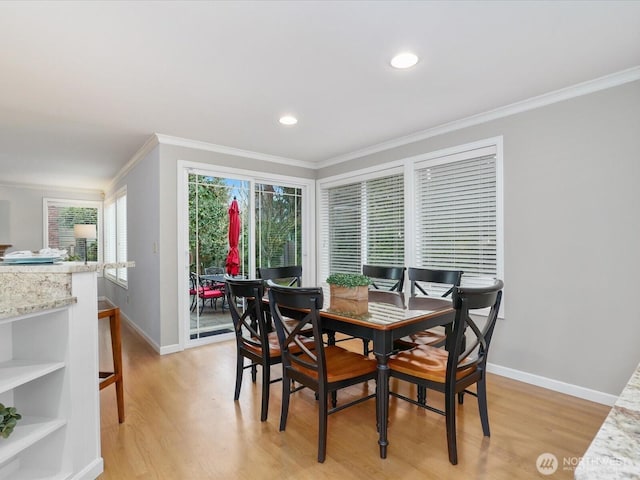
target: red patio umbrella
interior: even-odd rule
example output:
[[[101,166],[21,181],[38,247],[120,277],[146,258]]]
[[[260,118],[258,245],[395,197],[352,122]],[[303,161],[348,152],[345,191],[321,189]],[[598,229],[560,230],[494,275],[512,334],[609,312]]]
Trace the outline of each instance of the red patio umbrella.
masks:
[[[238,204],[235,197],[234,198],[229,208],[229,228],[228,232],[229,248],[229,252],[226,261],[226,270],[227,274],[234,276],[238,275],[239,271],[240,261],[238,247],[238,243],[240,231],[240,221]]]

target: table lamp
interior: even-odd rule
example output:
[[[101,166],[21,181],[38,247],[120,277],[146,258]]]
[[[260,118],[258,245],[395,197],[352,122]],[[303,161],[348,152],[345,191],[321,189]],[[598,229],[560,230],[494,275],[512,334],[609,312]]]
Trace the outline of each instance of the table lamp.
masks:
[[[74,227],[74,238],[84,240],[84,260],[85,266],[87,263],[87,239],[96,239],[97,235],[96,224],[75,224]]]

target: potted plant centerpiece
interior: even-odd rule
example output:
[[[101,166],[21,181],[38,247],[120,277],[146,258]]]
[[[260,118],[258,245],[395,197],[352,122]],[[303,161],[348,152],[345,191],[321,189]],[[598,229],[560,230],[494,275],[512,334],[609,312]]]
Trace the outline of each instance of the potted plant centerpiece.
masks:
[[[333,273],[326,280],[330,287],[330,309],[337,311],[354,313],[360,315],[368,312],[368,292],[371,282],[370,278],[362,274],[342,273]]]

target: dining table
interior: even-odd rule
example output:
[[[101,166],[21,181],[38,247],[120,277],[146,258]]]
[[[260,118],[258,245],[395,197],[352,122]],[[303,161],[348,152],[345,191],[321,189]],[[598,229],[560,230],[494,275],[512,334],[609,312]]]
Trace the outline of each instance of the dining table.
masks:
[[[387,435],[389,404],[389,374],[388,359],[396,350],[393,341],[432,327],[445,326],[448,330],[454,321],[455,311],[450,300],[436,297],[409,297],[406,302],[404,293],[378,290],[369,290],[367,314],[359,314],[333,310],[329,306],[329,287],[324,287],[324,305],[320,312],[323,330],[329,333],[329,342],[335,341],[334,331],[374,342],[373,343],[373,353],[377,361],[377,386],[376,391],[378,414],[378,425],[380,457],[386,459],[388,443]]]

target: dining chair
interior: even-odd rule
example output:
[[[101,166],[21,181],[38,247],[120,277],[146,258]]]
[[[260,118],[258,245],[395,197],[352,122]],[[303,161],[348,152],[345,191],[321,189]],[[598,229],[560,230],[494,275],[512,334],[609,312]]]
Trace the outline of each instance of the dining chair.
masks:
[[[302,266],[298,265],[292,265],[294,266],[272,267],[259,267],[257,270],[257,277],[265,281],[272,280],[274,283],[289,286],[301,286]]]
[[[270,330],[263,307],[264,285],[262,280],[246,280],[228,279],[226,292],[230,311],[234,327],[237,349],[236,382],[235,387],[234,400],[238,401],[241,389],[244,370],[250,368],[251,372],[252,382],[256,383],[257,371],[259,365],[262,371],[262,392],[261,421],[266,421],[268,414],[270,384],[282,379],[271,379],[270,366],[281,363],[281,350],[276,332]],[[291,351],[295,353],[301,352],[296,346],[292,346]],[[245,366],[245,358],[252,362]],[[307,339],[306,343],[312,346],[313,342]]]
[[[402,266],[392,266],[370,265],[366,264],[362,266],[362,273],[370,278],[372,281],[370,288],[376,290],[383,290],[395,292],[403,292],[405,273],[406,268]],[[369,340],[363,339],[363,353],[367,356],[370,352],[369,345]]]
[[[420,295],[428,296],[433,295],[437,295],[443,298],[449,297],[454,288],[460,285],[463,271],[457,270],[441,270],[409,267],[408,270],[408,276],[410,283],[410,300],[413,308],[419,309]],[[445,342],[446,332],[442,333],[437,330],[430,329],[421,331],[399,339],[395,343],[398,348],[409,348],[420,345],[443,346]]]
[[[375,397],[375,393],[363,396],[340,406],[336,404],[336,391],[377,377],[377,364],[375,360],[335,345],[325,346],[322,337],[322,326],[319,312],[323,304],[323,292],[321,288],[306,288],[279,286],[269,281],[269,303],[282,353],[283,388],[280,427],[280,432],[285,430],[288,416],[292,380],[311,389],[316,393],[318,401],[318,462],[324,462],[326,454],[328,415]],[[291,310],[304,313],[294,327],[286,322],[285,313]],[[312,349],[305,344],[306,336],[302,330],[308,325],[312,325],[314,344]],[[328,395],[332,396],[332,409],[328,404]],[[294,345],[300,349],[299,355],[293,349]]]
[[[404,284],[406,267],[401,266],[362,265],[362,273],[372,279],[371,287],[375,289],[379,289],[402,292]]]
[[[199,297],[198,294],[205,289],[201,286],[200,286],[196,272],[191,272],[189,276],[190,284],[189,294],[191,299],[190,307],[190,311],[194,311],[197,305]]]
[[[388,363],[390,376],[427,388],[442,392],[445,396],[445,407],[444,411],[411,399],[396,392],[390,394],[414,404],[445,416],[449,460],[453,465],[457,464],[456,420],[456,395],[464,392],[477,397],[480,417],[484,436],[490,436],[486,390],[486,366],[489,349],[501,301],[503,282],[496,279],[492,285],[487,287],[455,287],[452,292],[452,301],[455,312],[452,332],[447,336],[446,349],[438,348],[426,345],[420,345],[410,350],[402,351],[390,357]],[[482,330],[471,317],[471,312],[489,307],[490,311]],[[477,385],[475,393],[467,389],[473,384]],[[465,331],[473,341],[465,340]]]
[[[206,285],[199,284],[197,289],[198,293],[198,296],[201,300],[200,313],[201,315],[203,311],[205,306],[206,301],[209,300],[212,308],[217,309],[217,300],[222,298],[222,303],[221,308],[223,312],[225,308],[225,283],[218,284]]]

